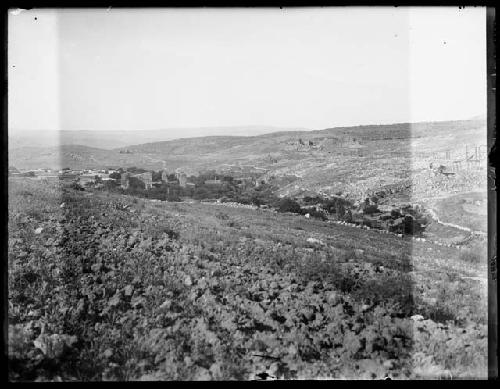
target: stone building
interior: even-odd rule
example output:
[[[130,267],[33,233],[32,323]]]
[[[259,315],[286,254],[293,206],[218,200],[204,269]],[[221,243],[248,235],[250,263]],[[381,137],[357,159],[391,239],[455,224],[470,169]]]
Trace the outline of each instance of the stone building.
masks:
[[[128,173],[125,172],[121,174],[121,188],[126,189],[128,189],[129,185],[129,179],[131,175],[132,174]]]
[[[145,184],[145,189],[151,189],[153,185],[152,177],[152,173],[151,172],[147,172],[138,174],[133,174],[133,175],[127,172],[128,173],[122,173],[121,178],[121,186],[123,189],[127,189],[130,185],[130,178],[134,178],[138,179]]]
[[[181,173],[177,175],[177,178],[179,182],[179,186],[182,187],[186,187],[187,181],[187,175],[185,173]]]
[[[79,181],[80,185],[84,185],[95,184],[96,182],[96,175],[94,174],[84,174],[79,176]]]
[[[145,188],[147,189],[151,189],[152,187],[152,173],[150,172],[144,172],[146,173],[137,174],[132,177],[134,177],[140,180],[145,184]]]
[[[221,185],[222,183],[222,181],[218,179],[213,179],[211,180],[205,180],[205,185]]]

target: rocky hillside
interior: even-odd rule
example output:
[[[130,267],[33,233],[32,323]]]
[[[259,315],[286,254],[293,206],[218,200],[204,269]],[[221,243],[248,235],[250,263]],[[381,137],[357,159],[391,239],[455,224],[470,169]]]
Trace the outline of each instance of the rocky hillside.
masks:
[[[207,380],[358,378],[372,379],[485,378],[487,371],[486,256],[472,246],[461,250],[306,218],[262,210],[231,208],[213,204],[161,203],[101,192],[75,191],[55,184],[17,178],[9,180],[9,245],[8,250],[9,324],[9,379],[14,381],[33,380],[66,381],[111,380]]]

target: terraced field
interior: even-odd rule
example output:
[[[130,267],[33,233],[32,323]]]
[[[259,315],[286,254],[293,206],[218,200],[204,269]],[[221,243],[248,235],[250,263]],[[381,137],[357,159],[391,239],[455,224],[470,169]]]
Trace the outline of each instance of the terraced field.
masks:
[[[81,192],[30,179],[10,179],[9,184],[9,370],[11,380],[119,380],[318,378],[478,378],[487,376],[487,345],[486,288],[482,281],[486,274],[485,257],[472,262],[465,251],[301,217],[262,210],[232,208],[203,203],[164,203],[101,192]]]

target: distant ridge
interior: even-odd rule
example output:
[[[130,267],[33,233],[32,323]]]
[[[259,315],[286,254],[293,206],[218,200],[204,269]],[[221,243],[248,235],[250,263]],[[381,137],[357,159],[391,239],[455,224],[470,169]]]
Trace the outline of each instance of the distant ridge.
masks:
[[[152,169],[160,169],[165,161],[169,169],[184,168],[198,169],[215,168],[225,165],[240,164],[250,164],[263,167],[278,168],[270,161],[277,160],[283,169],[291,164],[311,165],[303,158],[313,158],[315,163],[325,163],[337,153],[339,144],[347,144],[346,148],[350,150],[365,149],[378,142],[398,144],[400,149],[408,148],[412,138],[427,139],[432,143],[435,136],[446,135],[459,142],[474,138],[476,133],[481,135],[486,121],[479,119],[466,120],[353,126],[349,127],[337,127],[319,130],[282,129],[272,132],[277,127],[258,127],[267,133],[255,135],[237,135],[237,131],[233,131],[231,135],[213,135],[198,137],[185,137],[178,139],[164,140],[161,132],[156,136],[163,140],[159,141],[152,136],[156,131],[139,131],[126,133],[116,132],[98,133],[89,131],[83,132],[62,132],[62,140],[52,138],[47,140],[39,136],[31,138],[28,145],[10,140],[9,145],[9,164],[21,169],[35,169],[41,167],[65,167],[82,168],[89,167],[134,166]],[[72,135],[75,137],[64,140],[65,135]],[[242,132],[250,127],[238,127]],[[150,138],[138,135],[148,133]],[[310,154],[305,151],[311,145]],[[312,146],[323,148],[321,152]],[[299,150],[304,145],[304,150]]]
[[[172,140],[182,138],[195,138],[207,136],[257,136],[262,134],[283,131],[307,131],[310,129],[304,128],[293,128],[266,126],[235,126],[233,127],[211,127],[189,128],[176,128],[153,130],[107,131],[80,130],[76,131],[19,131],[9,134],[9,149],[32,146],[41,147],[55,147],[63,145],[81,145],[106,149],[110,149],[138,144]]]

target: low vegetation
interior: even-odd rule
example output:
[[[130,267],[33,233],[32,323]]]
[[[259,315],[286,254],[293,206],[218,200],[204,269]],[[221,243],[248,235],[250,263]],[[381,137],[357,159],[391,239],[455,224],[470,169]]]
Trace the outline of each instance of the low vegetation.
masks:
[[[9,181],[9,375],[11,380],[120,380],[318,378],[476,378],[485,376],[487,351],[486,320],[481,284],[461,275],[478,273],[480,265],[458,258],[458,251],[377,233],[269,211],[226,208],[215,204],[160,203],[108,191],[79,191],[54,184],[15,179]],[[293,202],[283,201],[285,211],[298,210]]]

